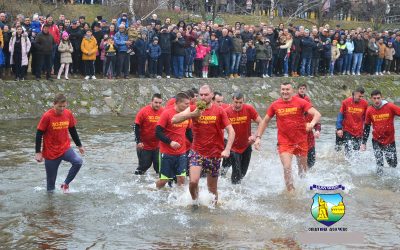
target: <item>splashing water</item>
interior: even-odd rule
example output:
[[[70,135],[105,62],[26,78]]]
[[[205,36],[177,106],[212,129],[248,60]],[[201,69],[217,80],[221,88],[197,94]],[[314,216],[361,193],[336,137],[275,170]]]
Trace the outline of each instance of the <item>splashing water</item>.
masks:
[[[34,160],[34,133],[37,120],[6,121],[1,123],[0,148],[1,163],[0,202],[0,240],[5,248],[97,248],[176,249],[247,248],[254,249],[277,248],[330,247],[326,245],[302,245],[298,240],[298,234],[322,225],[312,218],[310,210],[314,191],[309,190],[309,185],[344,185],[346,190],[341,191],[346,207],[346,215],[334,226],[347,227],[349,231],[364,233],[364,242],[351,248],[396,248],[400,246],[400,216],[399,175],[398,169],[385,168],[383,177],[377,177],[371,143],[367,144],[367,151],[358,153],[349,161],[345,160],[343,153],[334,151],[334,119],[324,118],[322,136],[317,142],[317,162],[304,178],[297,177],[297,168],[293,161],[293,173],[296,190],[294,194],[286,194],[281,164],[276,151],[276,129],[273,124],[263,137],[262,150],[253,152],[248,173],[239,185],[231,185],[230,170],[225,177],[220,177],[218,184],[219,204],[213,207],[214,196],[208,192],[205,178],[200,180],[199,209],[193,210],[187,182],[184,187],[165,188],[159,191],[155,187],[156,175],[151,168],[144,176],[133,176],[137,163],[133,134],[129,125],[133,118],[104,116],[79,119],[78,129],[82,141],[87,149],[82,169],[70,186],[70,193],[65,195],[58,189],[52,195],[45,192],[45,173],[43,164],[37,164]],[[59,188],[70,166],[64,163],[60,166],[57,182]],[[396,121],[395,127],[399,127],[400,123]]]

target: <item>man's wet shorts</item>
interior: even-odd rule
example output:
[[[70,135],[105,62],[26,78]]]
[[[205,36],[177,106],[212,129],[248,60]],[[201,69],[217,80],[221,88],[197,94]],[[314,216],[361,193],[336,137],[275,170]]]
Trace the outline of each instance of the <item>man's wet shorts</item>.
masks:
[[[278,150],[279,154],[286,153],[288,153],[299,156],[307,156],[308,150],[308,145],[307,141],[302,142],[297,144],[278,144]]]
[[[202,171],[209,174],[213,177],[218,177],[221,160],[221,158],[211,158],[205,157],[192,150],[191,150],[189,154],[189,163],[190,167],[194,166],[198,166],[202,167]]]
[[[176,155],[170,155],[162,153],[160,155],[160,179],[163,180],[168,180],[172,179],[176,176],[186,176],[187,158],[186,154]]]

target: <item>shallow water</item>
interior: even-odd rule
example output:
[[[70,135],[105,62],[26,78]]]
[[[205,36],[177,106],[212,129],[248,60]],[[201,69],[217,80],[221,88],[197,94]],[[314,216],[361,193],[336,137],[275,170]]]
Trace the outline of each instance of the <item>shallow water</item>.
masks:
[[[375,176],[375,163],[369,142],[367,152],[363,152],[350,163],[345,160],[342,153],[334,152],[334,118],[324,118],[322,136],[317,142],[317,163],[304,179],[295,178],[296,191],[294,195],[286,195],[283,179],[283,173],[276,151],[276,131],[274,121],[263,137],[262,152],[254,151],[248,174],[240,185],[233,186],[227,176],[219,179],[219,206],[211,206],[212,197],[206,190],[205,180],[201,180],[200,199],[201,207],[193,211],[187,185],[182,189],[175,187],[157,191],[154,183],[157,177],[151,169],[143,176],[134,176],[133,172],[137,165],[134,137],[131,127],[133,117],[100,116],[102,117],[79,117],[78,131],[87,151],[82,169],[71,185],[69,194],[64,194],[58,189],[54,194],[47,194],[45,187],[45,176],[44,165],[34,162],[34,138],[37,119],[6,121],[0,122],[0,174],[0,249],[7,249],[214,249],[327,248],[335,249],[352,248],[400,248],[400,191],[399,170],[386,168],[384,177]],[[365,241],[351,245],[340,245],[340,238],[335,245],[311,244],[302,244],[299,235],[308,231],[309,227],[325,227],[312,218],[310,211],[313,195],[317,192],[308,190],[311,184],[329,185],[343,184],[346,188],[342,193],[346,209],[346,215],[332,227],[346,227],[348,231],[362,233]],[[68,164],[61,164],[58,175],[57,188],[63,181],[69,168]],[[396,122],[396,128],[400,127],[400,122]]]

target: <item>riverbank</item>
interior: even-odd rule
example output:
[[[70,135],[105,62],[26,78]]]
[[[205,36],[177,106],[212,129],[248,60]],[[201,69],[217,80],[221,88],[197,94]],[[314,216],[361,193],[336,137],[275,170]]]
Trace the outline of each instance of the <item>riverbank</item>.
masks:
[[[328,112],[337,111],[343,99],[351,95],[351,91],[357,86],[364,86],[367,92],[366,97],[374,89],[380,89],[387,100],[396,102],[400,102],[400,76],[395,74],[390,76],[344,76],[309,78],[270,78],[266,79],[254,78],[225,79],[221,78],[197,79],[143,79],[135,78],[127,80],[91,80],[87,81],[80,79],[46,81],[0,81],[0,120],[7,120],[25,118],[34,118],[39,116],[52,105],[52,99],[55,93],[62,92],[67,96],[70,108],[78,115],[101,115],[105,114],[128,115],[136,113],[139,108],[147,104],[154,93],[162,93],[165,101],[180,91],[206,84],[210,85],[225,96],[225,100],[229,101],[231,93],[239,90],[245,94],[246,102],[253,104],[258,109],[265,109],[274,100],[279,97],[280,84],[285,81],[294,81],[298,83],[306,83],[309,87],[309,94],[316,108]]]

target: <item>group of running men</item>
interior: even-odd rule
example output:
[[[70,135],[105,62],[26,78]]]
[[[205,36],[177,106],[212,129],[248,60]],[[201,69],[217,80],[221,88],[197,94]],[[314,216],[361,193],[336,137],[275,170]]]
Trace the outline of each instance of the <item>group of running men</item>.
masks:
[[[136,116],[134,127],[139,165],[134,174],[143,175],[152,165],[159,176],[156,186],[161,189],[174,178],[179,186],[184,185],[187,174],[189,178],[189,189],[192,199],[196,202],[198,197],[200,176],[206,176],[208,189],[215,197],[214,203],[218,198],[217,185],[219,176],[225,171],[220,171],[220,166],[232,166],[231,182],[238,185],[246,174],[251,159],[252,145],[259,151],[261,144],[261,138],[271,119],[276,115],[278,136],[277,148],[283,168],[286,187],[289,192],[294,190],[292,171],[292,158],[296,155],[299,175],[304,176],[305,172],[315,164],[315,138],[319,138],[321,127],[320,121],[321,115],[312,105],[310,98],[306,94],[307,88],[305,84],[299,84],[296,95],[293,83],[284,82],[280,87],[281,96],[268,107],[265,117],[261,118],[253,106],[244,103],[244,95],[239,92],[234,93],[230,105],[223,103],[222,93],[214,92],[209,85],[201,86],[199,90],[193,89],[178,93],[162,107],[162,96],[154,93],[150,104],[141,109]],[[337,120],[337,151],[344,144],[346,158],[354,151],[365,150],[371,126],[373,127],[373,135],[372,144],[378,168],[378,174],[382,174],[384,155],[390,167],[396,167],[397,161],[394,134],[394,117],[400,115],[400,107],[383,100],[381,92],[377,89],[371,92],[372,105],[368,106],[367,101],[363,99],[364,89],[360,87],[353,91],[352,96],[343,101]],[[37,127],[36,144],[36,161],[41,162],[44,157],[47,177],[47,191],[54,191],[58,167],[62,160],[70,162],[72,166],[62,186],[64,192],[68,192],[69,184],[78,172],[82,164],[82,159],[70,146],[69,133],[83,155],[84,149],[75,128],[76,121],[71,112],[66,107],[67,102],[64,94],[57,94],[53,103],[53,107],[43,115]],[[259,124],[255,133],[251,132],[251,122]],[[206,104],[204,109],[195,104],[200,99]],[[227,133],[227,138],[224,142],[224,129]],[[221,165],[221,159],[226,163]],[[41,146],[43,136],[43,149]]]

